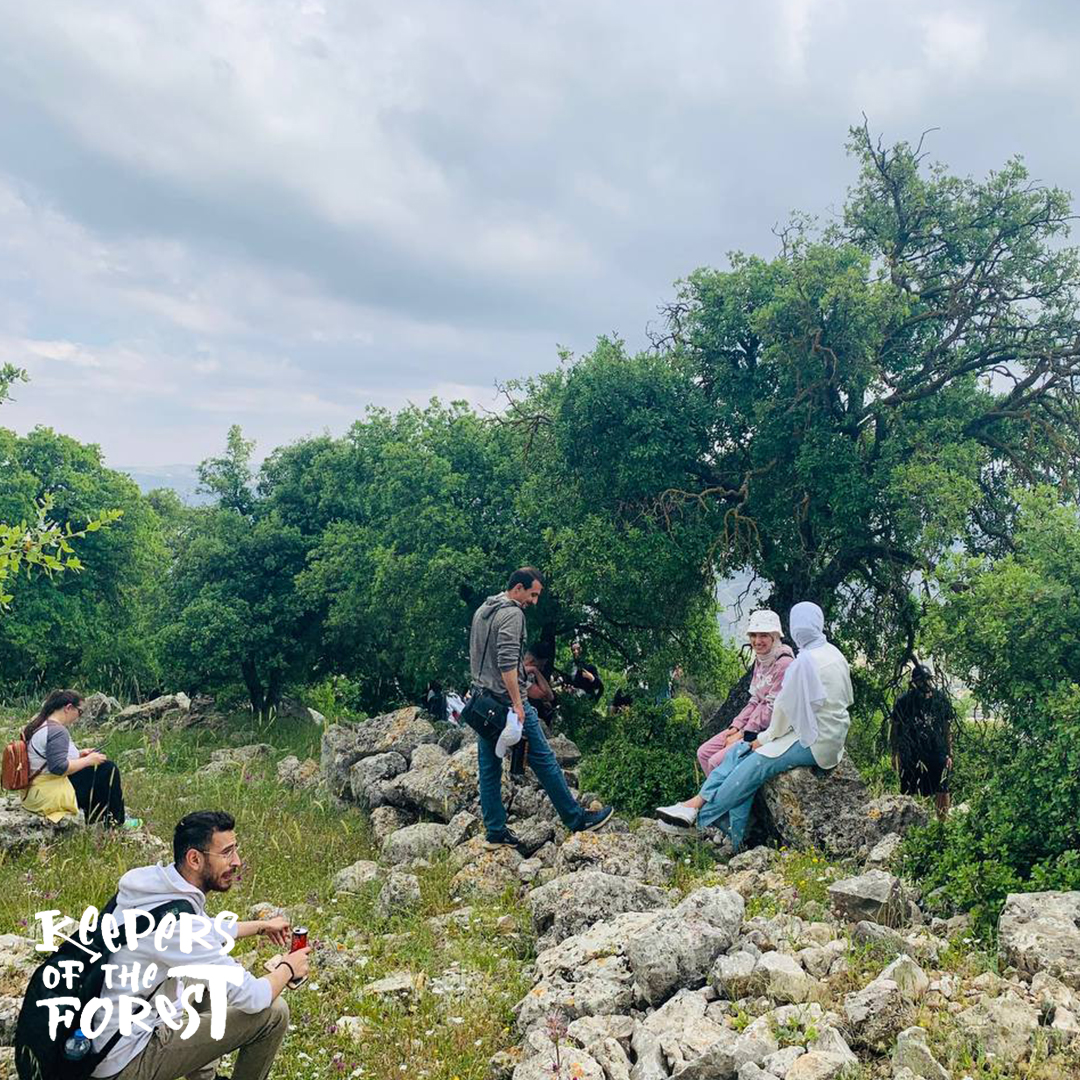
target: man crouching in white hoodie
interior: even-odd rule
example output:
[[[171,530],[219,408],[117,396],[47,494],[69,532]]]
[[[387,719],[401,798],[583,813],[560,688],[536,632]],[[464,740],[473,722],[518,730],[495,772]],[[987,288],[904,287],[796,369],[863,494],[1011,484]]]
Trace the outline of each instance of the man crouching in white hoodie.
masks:
[[[290,926],[285,918],[233,923],[208,919],[205,907],[208,892],[228,892],[240,867],[234,817],[222,811],[203,811],[187,815],[176,825],[173,844],[174,864],[135,868],[120,878],[115,914],[121,920],[125,910],[151,911],[174,901],[178,919],[193,914],[200,933],[174,933],[163,941],[150,934],[139,938],[134,947],[124,945],[109,958],[120,971],[157,964],[157,988],[135,990],[115,983],[100,996],[112,999],[111,1020],[92,1042],[99,1053],[117,1033],[120,997],[137,993],[152,1001],[163,995],[174,1003],[174,1019],[170,1025],[155,1011],[116,1040],[91,1075],[116,1080],[211,1080],[218,1058],[239,1049],[232,1080],[265,1080],[288,1027],[289,1010],[281,994],[290,979],[308,976],[308,948],[288,954],[287,961],[262,978],[251,975],[229,953],[230,939],[265,933],[274,943],[287,947]],[[197,979],[206,985],[200,1003],[193,1004],[190,981],[185,995],[183,979],[172,979],[161,985],[170,968],[198,966],[214,968],[213,974]],[[211,1021],[216,996],[227,998],[227,1008],[218,1008],[217,1024]],[[198,1027],[185,1038],[192,1011],[200,1013]]]

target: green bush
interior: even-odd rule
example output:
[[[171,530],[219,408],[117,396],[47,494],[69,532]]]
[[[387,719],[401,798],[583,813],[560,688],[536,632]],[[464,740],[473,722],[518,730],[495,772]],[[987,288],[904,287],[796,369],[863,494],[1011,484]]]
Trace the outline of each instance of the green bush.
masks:
[[[984,778],[964,792],[970,811],[953,814],[948,823],[916,831],[905,844],[906,868],[946,905],[971,911],[983,933],[991,933],[1007,893],[1021,890],[1075,887],[1080,875],[1080,651],[1080,525],[1075,506],[1060,505],[1052,492],[1042,491],[1022,496],[1011,552],[994,562],[957,556],[938,571],[938,586],[946,601],[931,614],[930,626],[936,654],[945,656],[996,718],[981,742],[958,743],[956,752],[969,779]]]
[[[587,754],[597,750],[611,733],[611,720],[607,712],[593,702],[590,698],[562,692],[559,696],[557,727],[579,746],[583,753]]]
[[[330,675],[305,690],[302,696],[304,704],[318,711],[331,722],[339,720],[361,720],[367,718],[367,714],[362,708],[362,690],[359,681],[343,675]]]
[[[627,711],[607,719],[608,734],[597,751],[583,759],[580,772],[583,788],[597,793],[624,814],[631,816],[650,814],[658,806],[689,797],[696,789],[698,780],[695,751],[701,737],[700,717],[689,698],[679,698],[659,703],[648,701],[637,702]]]

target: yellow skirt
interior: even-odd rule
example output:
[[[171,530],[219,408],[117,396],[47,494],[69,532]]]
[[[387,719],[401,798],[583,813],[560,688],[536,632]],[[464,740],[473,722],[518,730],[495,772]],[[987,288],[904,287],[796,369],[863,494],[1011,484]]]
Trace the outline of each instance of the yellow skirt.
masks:
[[[29,788],[22,793],[23,808],[31,812],[39,814],[56,823],[67,816],[76,816],[80,813],[74,788],[67,776],[44,773],[34,779]]]

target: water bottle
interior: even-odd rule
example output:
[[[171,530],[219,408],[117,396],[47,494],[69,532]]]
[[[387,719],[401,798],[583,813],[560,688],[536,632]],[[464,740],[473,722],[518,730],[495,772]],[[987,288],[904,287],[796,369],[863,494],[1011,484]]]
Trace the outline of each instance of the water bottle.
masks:
[[[92,1042],[79,1028],[64,1043],[63,1055],[66,1061],[80,1061],[88,1055],[92,1048]]]

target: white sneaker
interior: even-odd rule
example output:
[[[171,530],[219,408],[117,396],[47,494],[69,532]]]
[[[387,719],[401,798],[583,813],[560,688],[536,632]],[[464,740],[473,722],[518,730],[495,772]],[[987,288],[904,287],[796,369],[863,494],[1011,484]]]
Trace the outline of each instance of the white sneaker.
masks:
[[[670,806],[658,808],[655,815],[662,821],[670,824],[687,828],[693,826],[698,815],[698,809],[679,804],[675,804]]]

